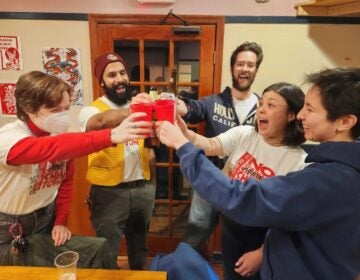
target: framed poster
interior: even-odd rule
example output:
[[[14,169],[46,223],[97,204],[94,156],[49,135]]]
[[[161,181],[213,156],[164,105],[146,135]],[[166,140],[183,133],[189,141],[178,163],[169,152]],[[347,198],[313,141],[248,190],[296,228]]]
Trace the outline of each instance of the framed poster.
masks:
[[[80,63],[80,50],[76,48],[51,48],[42,50],[43,68],[46,73],[60,78],[72,86],[73,90],[71,101],[73,105],[83,105],[84,101],[83,94],[82,79]]]
[[[21,70],[23,69],[22,60],[22,56],[20,42],[20,38],[17,36],[1,36],[0,34],[0,59],[1,69],[4,70]]]
[[[4,115],[16,115],[16,111],[15,92],[15,88],[16,84],[12,83],[0,83],[0,91],[1,109],[1,113]]]

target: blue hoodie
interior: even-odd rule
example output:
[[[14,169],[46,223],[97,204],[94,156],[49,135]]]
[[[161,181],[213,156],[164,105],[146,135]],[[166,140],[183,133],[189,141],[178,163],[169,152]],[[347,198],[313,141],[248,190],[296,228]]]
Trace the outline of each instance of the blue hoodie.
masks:
[[[243,183],[229,179],[209,161],[201,150],[188,143],[182,146],[177,153],[179,157],[182,171],[196,191],[214,207],[233,220],[245,225],[266,227],[270,228],[266,237],[264,259],[261,271],[262,279],[290,280],[349,280],[359,279],[360,275],[360,143],[352,142],[327,142],[314,147],[306,159],[311,164],[303,170],[290,173],[286,176],[277,176],[259,181],[251,179]]]
[[[255,125],[255,121],[256,105],[251,109],[243,123],[240,123],[234,108],[233,99],[230,88],[226,87],[222,93],[210,95],[198,100],[194,100],[186,98],[182,98],[188,107],[188,113],[183,118],[187,121],[193,124],[196,124],[202,121],[206,122],[206,126],[205,137],[214,137],[228,130],[233,127],[240,125]],[[259,97],[254,92],[253,94]]]

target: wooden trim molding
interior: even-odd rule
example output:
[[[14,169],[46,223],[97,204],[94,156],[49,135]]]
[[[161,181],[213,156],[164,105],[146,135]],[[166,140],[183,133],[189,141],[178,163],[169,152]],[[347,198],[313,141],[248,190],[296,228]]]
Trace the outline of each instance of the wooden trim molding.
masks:
[[[298,16],[360,16],[360,0],[310,0],[310,1],[299,3],[295,5],[296,10]]]
[[[140,15],[128,15],[126,14],[122,15],[100,14],[89,14],[88,19],[89,23],[89,27],[91,51],[91,61],[93,62],[95,58],[99,53],[98,46],[97,30],[101,24],[134,24],[155,25],[157,24],[162,25],[161,21],[164,19],[164,15]],[[214,64],[217,65],[214,70],[213,84],[214,92],[219,92],[221,88],[222,61],[223,45],[223,35],[225,23],[225,16],[210,16],[188,15],[181,15],[181,18],[185,20],[190,25],[200,25],[202,24],[207,25],[212,24],[216,25],[216,36],[215,45]],[[181,24],[178,19],[169,17],[165,24],[170,25]],[[99,86],[97,82],[93,81],[94,95],[94,100],[97,96],[96,95]]]

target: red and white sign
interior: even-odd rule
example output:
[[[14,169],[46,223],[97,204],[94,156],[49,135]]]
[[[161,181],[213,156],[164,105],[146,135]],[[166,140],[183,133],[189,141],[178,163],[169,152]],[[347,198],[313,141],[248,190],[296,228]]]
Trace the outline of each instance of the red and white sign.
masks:
[[[15,115],[16,113],[16,109],[15,94],[15,88],[16,84],[12,83],[0,83],[0,93],[1,107],[1,111],[3,115]]]
[[[22,56],[20,42],[20,38],[17,36],[0,36],[0,63],[1,67],[0,69],[5,70],[21,70],[23,69],[22,60]]]

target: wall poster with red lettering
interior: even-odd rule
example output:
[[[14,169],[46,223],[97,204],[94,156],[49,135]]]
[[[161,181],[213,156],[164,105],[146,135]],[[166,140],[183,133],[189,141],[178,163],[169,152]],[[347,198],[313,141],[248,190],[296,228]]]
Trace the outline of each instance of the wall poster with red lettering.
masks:
[[[19,35],[17,36],[1,36],[0,34],[0,70],[21,70],[23,69],[23,65],[22,60],[23,62]]]
[[[15,92],[15,88],[16,84],[14,83],[0,83],[0,90],[1,110],[1,114],[6,115],[16,115],[16,111]]]
[[[80,58],[80,49],[76,48],[49,48],[42,50],[43,68],[46,73],[60,78],[72,86],[73,92],[71,97],[71,101],[73,105],[83,105],[83,93],[82,80]]]

